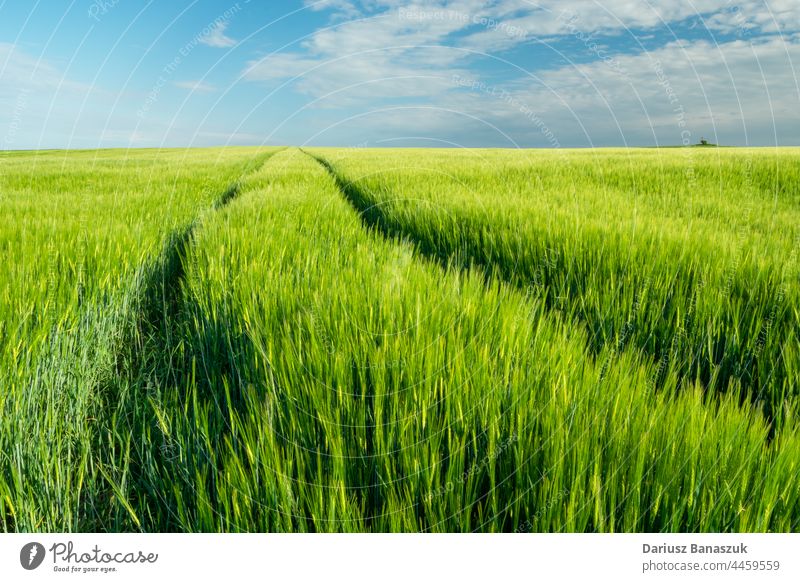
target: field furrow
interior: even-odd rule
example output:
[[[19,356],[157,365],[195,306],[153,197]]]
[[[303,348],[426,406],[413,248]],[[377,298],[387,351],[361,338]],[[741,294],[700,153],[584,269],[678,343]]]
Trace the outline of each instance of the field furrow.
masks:
[[[796,154],[791,150],[773,158],[748,150],[698,154],[696,176],[689,186],[678,178],[684,162],[659,152],[423,152],[256,148],[176,152],[73,152],[0,157],[0,245],[12,259],[0,266],[0,521],[10,531],[135,531],[438,532],[795,531],[800,525],[800,436],[797,425],[798,335]]]
[[[115,480],[113,466],[127,456],[114,433],[131,395],[115,391],[124,360],[141,338],[135,322],[144,303],[156,312],[168,301],[165,258],[179,246],[200,211],[229,195],[239,179],[269,155],[253,148],[231,153],[211,150],[189,156],[178,151],[132,153],[125,157],[113,152],[33,153],[22,159],[3,159],[0,242],[11,259],[2,265],[0,308],[4,332],[0,338],[0,514],[3,530],[30,531],[97,530],[111,528],[108,508],[114,495],[126,489],[126,483]]]
[[[185,258],[185,272],[170,326],[171,341],[154,349],[148,373],[129,379],[131,391],[146,390],[148,406],[140,410],[130,443],[130,469],[116,476],[128,486],[118,498],[147,530],[230,531],[790,531],[800,520],[797,434],[786,428],[768,444],[769,425],[755,408],[740,405],[736,395],[707,395],[699,382],[677,390],[678,375],[671,369],[657,391],[658,363],[636,351],[589,350],[586,330],[549,310],[545,301],[512,285],[425,259],[416,246],[366,229],[328,172],[296,148],[278,154],[244,182],[240,196],[202,223]]]
[[[386,235],[413,242],[418,251],[447,265],[472,268],[510,282],[543,301],[549,309],[588,329],[588,347],[596,354],[606,351],[611,359],[632,348],[656,362],[659,386],[673,374],[688,384],[700,383],[710,392],[737,393],[763,411],[774,427],[794,423],[798,410],[800,343],[800,266],[797,255],[800,240],[796,153],[743,150],[694,153],[692,180],[685,179],[686,160],[657,151],[561,152],[438,152],[415,153],[320,149],[310,151],[332,173],[342,191],[366,222]]]

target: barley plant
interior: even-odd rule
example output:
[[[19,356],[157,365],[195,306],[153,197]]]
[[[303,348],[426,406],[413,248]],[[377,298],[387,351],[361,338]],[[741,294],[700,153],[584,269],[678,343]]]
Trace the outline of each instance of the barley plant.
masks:
[[[0,520],[8,531],[574,532],[691,531],[795,531],[800,523],[799,330],[798,264],[800,152],[785,150],[681,150],[502,151],[232,148],[207,150],[0,154],[0,243],[7,259],[0,267]]]
[[[111,492],[127,485],[111,481],[108,464],[121,453],[108,447],[114,409],[125,396],[110,390],[127,343],[133,341],[134,323],[144,292],[155,296],[163,270],[156,267],[200,211],[233,188],[263,152],[244,150],[133,152],[128,151],[0,153],[0,246],[4,260],[0,266],[0,516],[4,530],[76,530],[108,527],[101,518]]]

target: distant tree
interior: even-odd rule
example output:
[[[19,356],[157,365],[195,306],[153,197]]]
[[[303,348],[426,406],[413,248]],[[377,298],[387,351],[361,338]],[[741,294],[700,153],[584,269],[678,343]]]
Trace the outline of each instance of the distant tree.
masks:
[[[708,145],[708,141],[704,138],[701,138],[700,143],[700,145],[704,146]]]

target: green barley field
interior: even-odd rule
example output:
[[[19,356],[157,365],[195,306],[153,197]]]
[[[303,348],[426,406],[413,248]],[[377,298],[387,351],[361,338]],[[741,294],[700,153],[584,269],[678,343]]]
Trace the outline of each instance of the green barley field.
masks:
[[[0,152],[0,529],[13,532],[111,531],[290,532],[784,532],[800,530],[800,149],[716,148],[557,150],[255,148]]]

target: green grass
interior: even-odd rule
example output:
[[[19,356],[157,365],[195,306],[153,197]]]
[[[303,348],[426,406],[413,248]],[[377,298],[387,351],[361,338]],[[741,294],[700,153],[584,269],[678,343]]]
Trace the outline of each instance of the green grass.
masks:
[[[422,253],[471,268],[476,267],[526,289],[588,331],[593,352],[611,346],[617,352],[631,345],[661,364],[663,379],[670,368],[687,380],[700,382],[711,391],[743,390],[777,425],[797,415],[798,402],[800,315],[798,246],[800,242],[798,154],[793,150],[734,150],[683,154],[635,150],[556,153],[480,152],[408,154],[390,158],[379,151],[355,152],[319,151],[354,205],[369,223],[389,235],[412,240]]]
[[[798,370],[796,260],[798,197],[796,151],[723,150],[673,151],[530,152],[491,151],[299,150],[272,151],[235,149],[188,152],[45,154],[0,158],[9,194],[0,204],[25,206],[31,222],[2,238],[33,266],[20,285],[9,262],[2,308],[18,334],[2,341],[3,368],[0,491],[4,529],[22,531],[795,531],[800,519],[800,442],[795,420]],[[51,274],[34,241],[51,241],[57,267]],[[36,319],[15,318],[15,305],[29,305]],[[77,190],[86,184],[97,192],[89,205]]]
[[[262,154],[256,149],[232,151],[216,150],[193,151],[175,150],[131,152],[103,151],[31,153],[0,157],[0,245],[5,259],[0,267],[0,519],[4,529],[61,531],[105,527],[97,521],[111,486],[103,476],[103,456],[118,452],[104,450],[109,409],[116,406],[117,395],[103,388],[114,378],[119,354],[129,335],[128,329],[145,286],[145,274],[177,231],[188,228],[198,212],[228,191]]]

